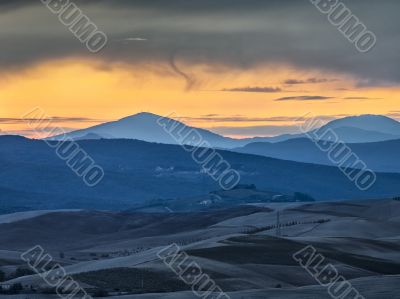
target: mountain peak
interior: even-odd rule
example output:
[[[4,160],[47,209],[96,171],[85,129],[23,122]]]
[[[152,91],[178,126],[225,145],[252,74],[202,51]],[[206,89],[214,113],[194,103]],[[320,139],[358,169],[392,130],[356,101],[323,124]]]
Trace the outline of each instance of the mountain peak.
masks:
[[[361,129],[365,131],[376,132],[398,136],[400,135],[400,123],[392,118],[382,115],[366,114],[362,114],[364,115],[350,116],[334,120],[330,122],[323,127],[325,129],[353,128]]]
[[[142,112],[129,116],[125,117],[119,120],[130,120],[135,119],[148,120],[152,120],[161,118],[162,116],[148,112]]]
[[[181,142],[175,139],[177,138],[166,131],[164,127],[157,122],[162,116],[147,112],[142,112],[123,118],[119,120],[101,124],[89,128],[71,132],[67,134],[68,137],[75,140],[88,139],[98,139],[102,138],[107,139],[134,139],[151,142],[170,144],[176,144]],[[236,141],[219,135],[207,130],[198,128],[197,131],[201,135],[202,139],[208,142],[211,147],[226,148],[231,148],[236,147]],[[173,118],[173,115],[170,119],[177,124],[181,124],[180,131],[183,127],[187,133],[192,127],[188,126],[182,122]],[[59,138],[66,138],[64,134],[63,136],[56,136],[49,138],[52,140],[59,140]]]
[[[331,121],[326,125],[331,126],[345,126],[343,125],[350,126],[357,126],[355,127],[364,126],[369,126],[377,124],[392,124],[399,125],[399,122],[389,117],[383,115],[367,114],[362,114],[364,115],[349,116]],[[365,127],[362,128],[365,129]]]
[[[355,119],[362,120],[360,119],[371,120],[386,120],[395,121],[395,120],[391,118],[384,115],[370,114],[362,114],[360,115],[350,116],[342,118],[343,119]]]

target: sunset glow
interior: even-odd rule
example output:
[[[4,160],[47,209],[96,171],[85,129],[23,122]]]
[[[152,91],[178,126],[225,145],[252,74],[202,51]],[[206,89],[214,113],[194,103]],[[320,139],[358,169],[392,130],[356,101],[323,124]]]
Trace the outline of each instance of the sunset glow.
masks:
[[[174,71],[169,65],[107,65],[100,61],[89,61],[76,58],[58,61],[51,61],[14,72],[3,77],[0,83],[1,118],[19,118],[33,108],[32,103],[43,108],[51,117],[67,117],[72,119],[67,121],[56,121],[56,125],[69,130],[83,128],[107,121],[116,120],[126,116],[145,111],[163,115],[175,112],[188,124],[210,129],[228,136],[241,137],[260,135],[265,136],[275,135],[269,130],[262,131],[262,126],[280,127],[282,132],[293,131],[294,120],[310,112],[319,115],[336,117],[345,115],[375,113],[397,116],[396,107],[400,88],[356,88],[354,80],[344,75],[305,71],[288,66],[279,65],[259,67],[245,71],[213,66],[201,65],[192,66],[183,64],[179,67],[185,70],[196,84],[188,91],[185,79]],[[1,122],[1,131],[30,136],[29,129],[23,122],[10,120]],[[324,78],[326,82],[285,84],[289,80],[293,79],[306,81],[310,78]],[[247,128],[260,127],[253,133],[233,133],[233,128]],[[254,87],[270,88],[274,91],[257,92],[245,90]],[[319,96],[327,99],[305,100],[295,98],[305,96]],[[73,118],[85,118],[81,121],[74,121]]]

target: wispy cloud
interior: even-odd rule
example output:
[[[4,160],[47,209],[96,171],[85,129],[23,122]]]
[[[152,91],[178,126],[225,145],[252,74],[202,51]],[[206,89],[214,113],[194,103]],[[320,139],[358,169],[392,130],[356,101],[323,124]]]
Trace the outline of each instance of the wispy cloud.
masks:
[[[380,87],[391,87],[398,86],[398,83],[394,82],[394,81],[378,79],[362,79],[358,80],[355,86],[357,88],[361,88]]]
[[[282,116],[260,117],[248,117],[240,115],[234,115],[230,116],[215,114],[210,114],[197,117],[183,117],[179,119],[187,122],[213,122],[217,123],[226,122],[238,122],[238,123],[242,122],[246,123],[257,122],[280,122],[284,123],[295,122],[300,122],[308,119],[307,117],[291,116]],[[319,115],[317,118],[326,121],[330,121],[342,117],[349,116],[346,114],[342,114],[338,115]]]
[[[210,128],[210,130],[216,133],[228,136],[240,138],[245,137],[265,137],[276,136],[284,134],[295,134],[300,133],[299,126],[298,124],[307,121],[311,119],[318,119],[326,123],[341,118],[346,117],[351,115],[348,114],[339,114],[335,115],[323,115],[295,116],[291,117],[285,116],[280,116],[261,118],[253,118],[253,121],[262,121],[260,120],[283,122],[282,124],[260,125],[239,127],[235,126],[215,126]],[[241,118],[242,121],[245,122],[245,118]],[[400,116],[400,110],[399,113]]]
[[[291,79],[286,80],[282,83],[289,85],[308,84],[316,84],[321,83],[334,82],[339,80],[337,79],[318,78],[309,78],[305,80]]]
[[[342,99],[353,100],[374,100],[383,99],[381,98],[362,97],[345,97]]]
[[[386,114],[386,116],[397,119],[398,121],[400,118],[400,111],[394,110],[396,111],[390,111],[390,112]]]
[[[147,38],[137,37],[127,37],[129,38],[125,38],[118,41],[122,41],[125,42],[136,41],[145,41],[149,40]]]
[[[186,85],[185,90],[188,91],[192,90],[197,84],[198,83],[196,79],[193,75],[187,73],[180,68],[178,66],[176,62],[176,54],[173,54],[169,59],[169,64],[172,69],[174,72],[176,74],[181,77],[186,81]]]
[[[257,86],[253,87],[247,86],[249,87],[244,87],[224,89],[221,91],[238,92],[245,92],[264,93],[271,93],[282,92],[282,89],[278,87],[259,87]]]
[[[0,128],[0,135],[18,135],[28,137],[37,137],[39,133],[43,133],[41,134],[47,135],[47,133],[58,134],[67,133],[76,130],[76,128],[64,127],[48,127],[44,128],[36,129],[31,129],[11,130],[1,130]],[[39,136],[42,137],[44,136]]]
[[[208,122],[288,122],[295,121],[299,118],[297,117],[284,116],[264,117],[255,117],[235,116],[222,116],[215,114],[211,116],[207,115],[198,117],[183,117],[180,119],[184,121],[195,122],[203,121]]]
[[[51,121],[57,123],[89,123],[104,122],[108,120],[96,119],[89,118],[83,117],[53,117],[45,119],[41,119],[41,121]],[[0,118],[0,123],[3,124],[7,124],[11,125],[18,124],[25,124],[30,121],[34,121],[38,119],[32,119],[12,118]]]
[[[220,126],[211,128],[211,132],[212,131],[219,134],[233,136],[242,137],[244,136],[253,137],[257,136],[264,137],[274,136],[284,134],[296,133],[300,132],[298,126],[294,125],[277,126],[269,125],[265,125],[263,126],[250,126],[242,127]]]
[[[333,99],[333,97],[321,96],[294,96],[292,97],[284,97],[275,99],[274,101],[322,101],[326,100]]]

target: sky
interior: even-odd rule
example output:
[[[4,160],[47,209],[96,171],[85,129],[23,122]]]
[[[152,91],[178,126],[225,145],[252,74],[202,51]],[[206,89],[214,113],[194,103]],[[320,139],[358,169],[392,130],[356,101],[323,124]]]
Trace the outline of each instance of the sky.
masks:
[[[36,136],[21,117],[38,106],[53,118],[53,126],[69,131],[118,119],[144,111],[164,115],[174,112],[190,125],[201,127],[230,137],[271,136],[297,131],[297,119],[308,113],[322,117],[325,121],[349,115],[381,114],[400,119],[398,103],[400,88],[399,48],[400,40],[398,11],[400,7],[399,0],[346,0],[341,1],[377,36],[377,45],[367,53],[360,53],[328,20],[309,0],[133,0],[73,1],[107,36],[109,41],[99,53],[91,53],[59,20],[41,1],[14,0],[0,2],[0,129],[2,134],[19,134],[31,137]]]

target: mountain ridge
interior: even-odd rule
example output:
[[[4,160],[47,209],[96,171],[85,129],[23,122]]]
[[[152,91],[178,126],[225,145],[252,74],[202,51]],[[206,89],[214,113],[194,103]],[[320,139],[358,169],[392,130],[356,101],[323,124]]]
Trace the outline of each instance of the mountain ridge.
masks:
[[[112,122],[108,122],[84,129],[73,131],[64,135],[59,135],[46,138],[50,140],[62,140],[66,138],[75,140],[88,139],[133,139],[168,144],[178,144],[178,142],[171,136],[158,124],[158,120],[164,117],[148,112],[142,112],[137,114],[131,115]],[[382,141],[400,139],[400,123],[395,120],[385,116],[377,115],[359,115],[334,120],[311,132],[318,131],[320,136],[326,130],[331,129],[335,131],[342,142],[351,143],[358,143]],[[229,149],[241,147],[254,142],[269,142],[273,143],[308,136],[304,133],[294,134],[285,134],[272,137],[257,137],[238,139],[223,136],[206,129],[198,128],[187,125],[179,120],[166,117],[166,120],[186,132],[193,129],[197,130],[205,141],[209,143],[211,147]]]
[[[275,143],[268,143],[262,142],[256,143],[252,143],[240,148],[232,149],[236,152],[251,154],[291,161],[324,165],[336,165],[329,160],[328,153],[321,151],[314,141],[307,138],[297,138]],[[387,172],[400,173],[400,163],[397,158],[400,147],[400,139],[363,143],[348,143],[346,144],[351,150],[355,154],[373,170],[379,172]],[[329,142],[333,146],[332,142],[320,141],[326,148]]]

